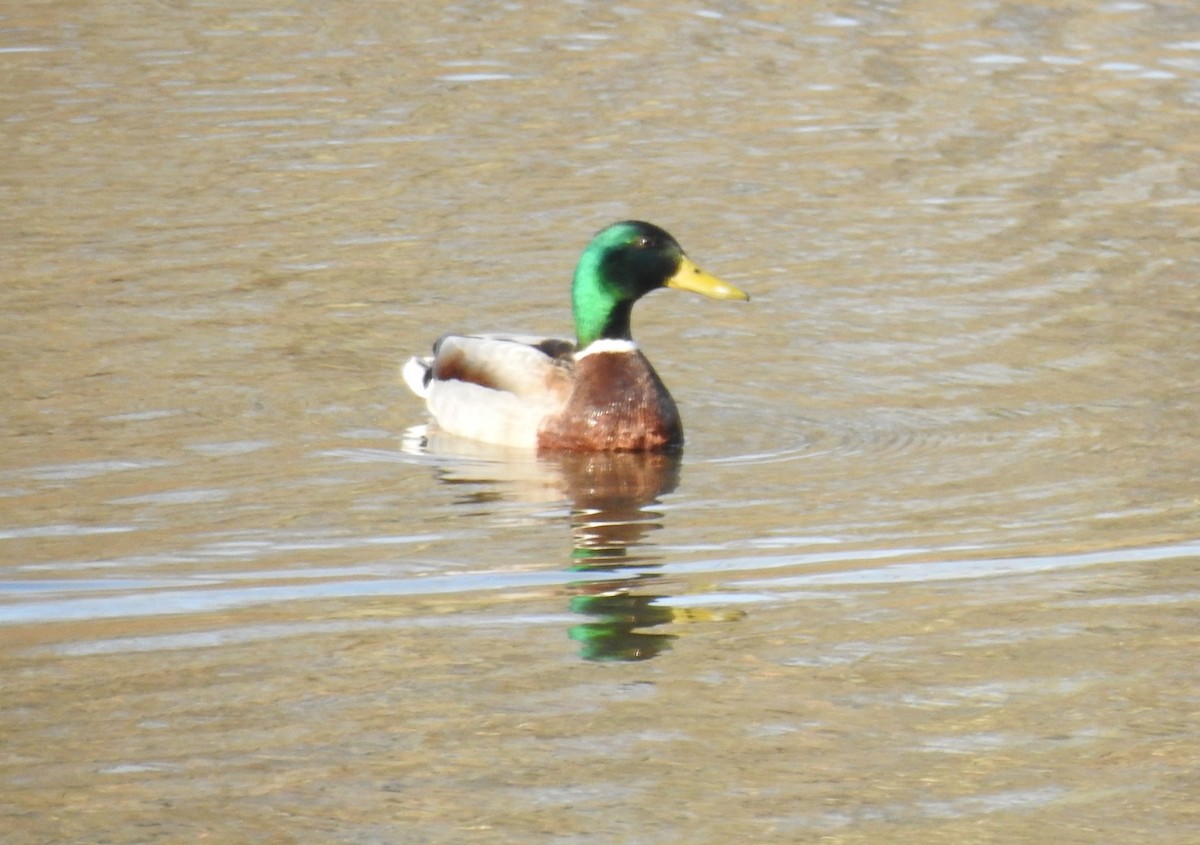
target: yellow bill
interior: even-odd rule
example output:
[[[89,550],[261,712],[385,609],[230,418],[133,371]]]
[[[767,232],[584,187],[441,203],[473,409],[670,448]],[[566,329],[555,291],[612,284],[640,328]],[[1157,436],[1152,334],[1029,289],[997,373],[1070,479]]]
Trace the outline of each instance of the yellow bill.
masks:
[[[683,256],[678,269],[666,282],[667,287],[694,292],[716,299],[749,301],[749,297],[746,293],[734,286],[720,280],[703,271],[686,256]]]

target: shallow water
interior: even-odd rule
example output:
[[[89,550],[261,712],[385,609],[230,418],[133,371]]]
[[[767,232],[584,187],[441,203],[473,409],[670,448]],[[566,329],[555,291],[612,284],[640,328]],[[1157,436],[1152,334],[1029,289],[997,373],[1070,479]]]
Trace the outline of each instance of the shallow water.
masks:
[[[0,812],[6,842],[1031,842],[1194,842],[1200,834],[1198,680],[1200,405],[1200,184],[1194,121],[1200,98],[1200,16],[1187,4],[950,3],[366,6],[62,4],[14,3],[1,12],[0,353],[8,364],[0,389],[0,667],[4,680]],[[438,438],[398,379],[398,363],[446,330],[567,331],[567,282],[577,254],[596,228],[630,215],[665,225],[703,267],[751,292],[748,306],[660,292],[638,305],[634,330],[681,405],[689,440],[681,458],[529,458]]]

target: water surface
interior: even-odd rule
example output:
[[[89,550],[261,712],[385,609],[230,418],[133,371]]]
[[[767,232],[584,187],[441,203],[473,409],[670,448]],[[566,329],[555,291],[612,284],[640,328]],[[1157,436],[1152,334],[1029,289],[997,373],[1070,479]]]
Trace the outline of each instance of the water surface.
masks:
[[[1186,4],[642,4],[290,5],[16,4],[0,15],[0,135],[4,151],[0,289],[0,618],[4,748],[0,816],[11,843],[229,841],[284,842],[1030,842],[1194,842],[1200,834],[1197,633],[1200,203],[1194,120],[1200,100],[1200,16]],[[638,305],[633,330],[680,403],[689,438],[682,457],[531,458],[438,439],[397,377],[399,363],[447,330],[568,332],[567,280],[592,232],[624,216],[651,219],[674,233],[701,266],[751,292],[746,307],[660,292]]]

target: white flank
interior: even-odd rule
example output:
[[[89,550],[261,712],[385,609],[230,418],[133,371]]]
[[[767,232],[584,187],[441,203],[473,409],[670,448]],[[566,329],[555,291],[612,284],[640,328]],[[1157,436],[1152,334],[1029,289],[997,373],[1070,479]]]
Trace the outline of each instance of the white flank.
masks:
[[[526,399],[505,391],[494,390],[469,382],[436,380],[431,384],[427,401],[429,410],[441,429],[453,434],[488,443],[523,448],[536,448],[539,423],[551,409],[544,404]]]

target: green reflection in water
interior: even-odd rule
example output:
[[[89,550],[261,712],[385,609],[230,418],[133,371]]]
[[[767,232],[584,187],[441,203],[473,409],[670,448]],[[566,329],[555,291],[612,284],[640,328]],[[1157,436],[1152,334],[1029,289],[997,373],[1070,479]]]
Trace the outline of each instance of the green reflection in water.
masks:
[[[668,651],[678,635],[649,630],[670,623],[734,620],[743,617],[743,613],[665,606],[664,582],[654,570],[662,564],[647,536],[662,527],[663,514],[653,509],[660,497],[673,491],[681,480],[681,453],[653,454],[565,454],[515,457],[485,445],[436,435],[423,428],[408,437],[412,451],[459,458],[441,468],[439,480],[462,489],[457,503],[476,507],[516,496],[534,501],[567,500],[571,510],[572,551],[569,568],[581,577],[568,585],[570,610],[588,619],[568,628],[568,636],[580,644],[580,656],[591,661],[636,661],[649,659]],[[588,573],[606,573],[603,579],[588,579]]]
[[[612,454],[560,457],[572,505],[573,550],[571,568],[579,572],[632,570],[629,579],[577,582],[571,585],[570,609],[592,619],[569,628],[569,636],[581,644],[581,657],[597,661],[633,661],[650,659],[669,649],[676,636],[644,630],[675,621],[675,611],[655,603],[665,596],[646,592],[648,585],[659,577],[646,569],[658,565],[653,557],[644,553],[647,533],[661,527],[662,514],[647,507],[675,488],[680,478],[680,454]]]

